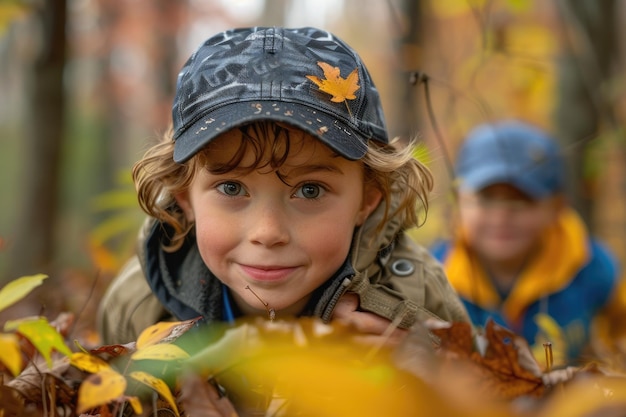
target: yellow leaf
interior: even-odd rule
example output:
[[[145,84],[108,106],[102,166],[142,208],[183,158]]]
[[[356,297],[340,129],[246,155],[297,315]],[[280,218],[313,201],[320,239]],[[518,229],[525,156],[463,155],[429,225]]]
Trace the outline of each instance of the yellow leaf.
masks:
[[[185,359],[190,356],[178,346],[171,344],[158,344],[154,345],[148,346],[135,352],[131,357],[134,360],[142,360],[146,359],[157,360],[170,360]]]
[[[111,369],[110,365],[101,359],[95,356],[82,352],[78,352],[72,354],[70,358],[70,364],[75,367],[81,370],[91,373],[97,373],[103,370]]]
[[[143,330],[136,342],[137,349],[141,349],[158,343],[162,343],[164,339],[171,336],[175,337],[183,333],[191,327],[195,323],[199,320],[193,318],[192,320],[173,322],[160,322],[149,327]]]
[[[471,13],[473,9],[479,9],[485,6],[485,0],[440,0],[431,2],[430,5],[435,16],[443,19],[450,18],[454,18]]]
[[[48,276],[44,274],[37,274],[35,275],[22,277],[10,282],[0,290],[0,311],[20,300],[29,293],[36,287],[42,284],[43,280],[47,278]]]
[[[567,343],[564,330],[559,325],[552,317],[546,314],[540,313],[533,318],[538,328],[538,332],[536,337],[535,344],[532,348],[533,354],[539,363],[545,363],[545,350],[548,349],[542,345],[548,341],[551,345],[553,364],[545,364],[545,368],[564,365],[565,361],[567,349]]]
[[[141,415],[143,411],[141,403],[139,399],[140,398],[134,397],[136,396],[126,397],[127,400],[130,404],[133,409],[133,410],[136,415]]]
[[[45,359],[49,367],[52,367],[51,353],[54,350],[67,356],[72,355],[71,351],[58,331],[49,324],[46,318],[42,317],[37,317],[33,318],[29,318],[7,322],[5,325],[5,330],[15,330],[30,341],[33,345]]]
[[[219,380],[245,404],[279,398],[280,412],[272,414],[355,417],[360,416],[409,416],[426,415],[441,416],[460,415],[445,407],[450,401],[444,404],[428,385],[404,372],[399,372],[387,358],[386,347],[365,361],[367,347],[354,341],[350,336],[338,327],[330,328],[317,320],[299,320],[295,322],[271,322],[264,320],[251,325],[247,323],[243,331],[237,332],[238,327],[233,328],[227,343],[223,343],[221,352],[214,349],[215,342],[193,357],[194,369],[214,369],[213,375],[219,374]],[[345,401],[354,397],[356,401]]]
[[[0,360],[9,370],[16,377],[20,372],[23,366],[20,348],[18,338],[13,334],[4,334],[0,333]]]
[[[169,388],[166,383],[162,380],[153,376],[148,373],[139,371],[135,371],[130,373],[130,377],[150,387],[160,394],[160,396],[167,401],[176,415],[179,416],[179,413],[173,396]]]
[[[323,70],[325,79],[321,79],[313,75],[307,75],[306,77],[317,85],[321,91],[332,95],[331,101],[339,103],[343,102],[346,100],[352,100],[356,98],[354,93],[360,88],[358,84],[358,72],[356,68],[344,79],[340,75],[340,71],[338,67],[334,67],[324,62],[321,61],[317,63]]]
[[[127,382],[123,375],[111,369],[107,369],[91,375],[83,381],[79,388],[78,393],[77,413],[80,414],[98,406],[106,404],[117,399],[123,395],[127,385]]]

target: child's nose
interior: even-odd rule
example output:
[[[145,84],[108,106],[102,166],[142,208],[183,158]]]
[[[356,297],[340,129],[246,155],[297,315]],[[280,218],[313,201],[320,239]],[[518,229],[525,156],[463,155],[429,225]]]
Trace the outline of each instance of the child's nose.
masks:
[[[277,245],[284,245],[290,241],[290,232],[287,215],[280,206],[280,204],[260,204],[250,218],[251,222],[248,222],[250,229],[249,236],[252,243],[269,247]]]

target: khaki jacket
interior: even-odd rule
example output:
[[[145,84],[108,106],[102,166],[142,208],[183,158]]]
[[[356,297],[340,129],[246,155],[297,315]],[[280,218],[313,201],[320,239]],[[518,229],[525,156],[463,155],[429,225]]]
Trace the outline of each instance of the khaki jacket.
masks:
[[[336,301],[347,291],[359,294],[361,309],[375,313],[391,320],[397,319],[401,328],[408,328],[417,321],[434,318],[452,322],[469,320],[466,310],[445,276],[442,266],[426,249],[415,242],[400,228],[398,219],[391,218],[382,232],[377,232],[376,227],[384,212],[382,204],[368,219],[364,225],[356,230],[350,255],[343,268],[314,293],[312,307],[302,315],[318,316],[326,322],[330,321]],[[223,321],[221,284],[204,266],[193,243],[187,253],[167,254],[159,248],[163,237],[163,226],[148,218],[139,236],[137,255],[131,258],[111,284],[100,303],[97,320],[99,331],[105,344],[124,343],[136,340],[142,330],[159,321],[188,319],[203,316],[206,321]],[[179,260],[184,258],[183,265],[176,271],[167,271],[173,255]]]

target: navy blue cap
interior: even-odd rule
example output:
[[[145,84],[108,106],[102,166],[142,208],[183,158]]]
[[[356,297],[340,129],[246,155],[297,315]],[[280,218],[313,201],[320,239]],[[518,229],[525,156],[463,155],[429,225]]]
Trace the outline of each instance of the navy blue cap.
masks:
[[[523,122],[509,120],[493,124],[485,124],[475,127],[467,136],[458,153],[456,164],[456,173],[460,188],[477,191],[494,184],[503,183],[512,185],[533,199],[541,199],[564,190],[565,182],[564,162],[558,143],[539,128]]]
[[[370,139],[387,144],[388,138],[380,98],[377,90],[360,58],[354,50],[331,33],[314,28],[300,28],[294,29],[255,27],[229,30],[207,39],[185,64],[178,76],[176,93],[172,109],[175,145],[174,160],[180,163],[190,158],[213,139],[228,130],[254,121],[269,120],[290,124],[316,137],[343,157],[352,160],[364,157]],[[345,78],[356,68],[359,88],[355,92],[356,98],[338,102],[331,101],[332,96],[322,91],[308,76],[314,76],[323,81],[325,76],[319,62],[338,68],[340,77]]]

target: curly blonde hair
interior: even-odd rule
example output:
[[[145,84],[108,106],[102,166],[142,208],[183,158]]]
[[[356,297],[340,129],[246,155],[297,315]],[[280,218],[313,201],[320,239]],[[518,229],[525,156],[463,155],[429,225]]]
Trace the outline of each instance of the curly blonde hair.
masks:
[[[199,169],[205,168],[210,156],[210,144],[185,163],[180,164],[173,161],[174,143],[170,129],[158,144],[149,149],[142,158],[134,165],[132,173],[138,195],[138,200],[141,207],[147,214],[172,227],[173,233],[169,243],[165,249],[173,251],[179,248],[194,225],[188,220],[176,202],[175,196],[188,188]],[[388,146],[371,141],[366,155],[360,160],[364,165],[365,181],[372,184],[382,192],[385,206],[384,217],[378,226],[380,230],[390,217],[400,216],[400,226],[405,229],[420,226],[418,213],[423,210],[426,215],[428,208],[428,195],[433,187],[433,178],[430,170],[413,156],[414,142],[402,147],[397,137]],[[241,142],[241,146],[229,162],[219,167],[212,167],[212,172],[226,173],[235,168],[241,169],[240,163],[248,150],[252,151],[256,156],[253,163],[247,167],[250,171],[263,168],[279,169],[290,153],[289,136],[294,128],[278,123],[268,121],[252,123],[238,128],[246,139]],[[254,135],[249,134],[252,129]]]

